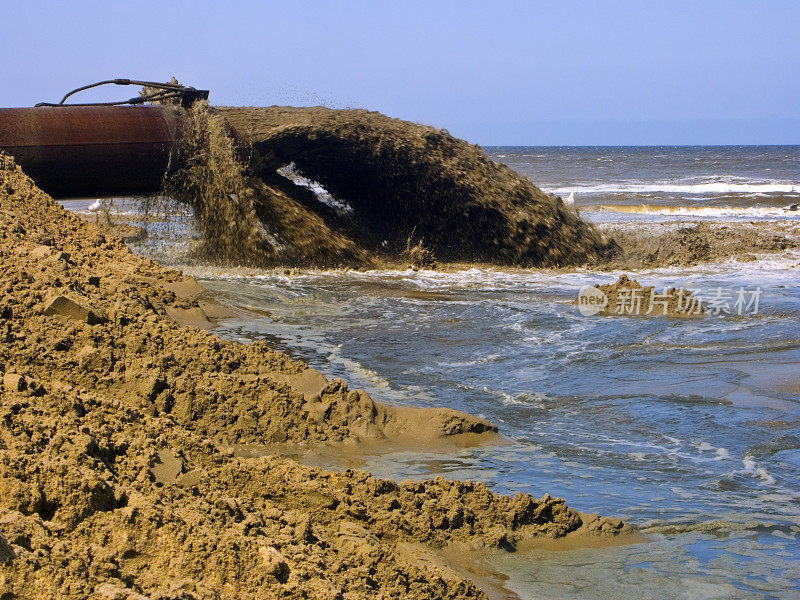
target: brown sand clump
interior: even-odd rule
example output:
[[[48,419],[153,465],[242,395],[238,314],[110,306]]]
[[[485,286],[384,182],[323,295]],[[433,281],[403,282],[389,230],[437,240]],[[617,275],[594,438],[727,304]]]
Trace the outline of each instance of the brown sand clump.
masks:
[[[643,286],[638,281],[631,279],[626,275],[621,275],[617,281],[611,284],[593,286],[604,293],[607,299],[607,304],[603,310],[597,313],[602,316],[631,316],[678,317],[683,318],[700,316],[705,314],[705,309],[701,301],[693,295],[691,291],[680,288],[669,288],[659,292],[652,286]],[[581,300],[580,295],[576,302]]]
[[[62,209],[28,179],[7,155],[0,153],[0,476],[0,598],[246,599],[251,598],[483,598],[482,592],[456,572],[421,562],[400,549],[417,543],[437,547],[453,543],[510,548],[521,539],[535,536],[614,535],[630,531],[622,522],[577,513],[558,499],[495,495],[482,484],[438,480],[397,484],[357,472],[329,473],[275,457],[237,458],[229,444],[275,442],[352,442],[387,438],[434,439],[466,433],[479,436],[496,431],[490,423],[445,408],[422,411],[384,406],[338,380],[332,381],[258,342],[249,346],[221,341],[209,333],[178,322],[211,326],[208,316],[216,310],[196,297],[197,284],[130,252],[123,243]]]
[[[684,266],[724,259],[753,260],[757,254],[773,253],[800,248],[800,231],[782,225],[766,223],[716,224],[703,222],[693,225],[661,226],[611,227],[603,229],[619,243],[619,249],[606,266],[610,267],[641,268],[679,265]]]
[[[504,165],[489,160],[480,148],[458,139],[443,130],[391,118],[364,110],[335,110],[323,108],[268,107],[264,108],[218,108],[227,121],[253,145],[250,168],[263,177],[274,177],[276,170],[293,162],[296,172],[320,184],[335,197],[351,207],[348,232],[352,239],[374,251],[400,256],[410,236],[424,239],[427,247],[439,260],[482,262],[522,266],[561,266],[597,261],[613,249],[615,245],[565,206]]]
[[[435,269],[438,263],[433,252],[424,245],[424,240],[420,240],[413,244],[410,236],[406,243],[406,247],[401,256],[403,259],[407,260],[413,269]]]
[[[397,551],[402,544],[425,544],[434,548],[461,541],[475,547],[511,549],[518,539],[540,536],[559,537],[576,530],[599,536],[626,532],[628,528],[617,521],[583,515],[546,496],[540,500],[521,494],[511,498],[495,495],[482,484],[439,480],[400,483],[374,478],[363,472],[330,473],[274,458],[240,459],[166,417],[152,417],[85,390],[47,391],[39,396],[5,390],[0,398],[4,460],[0,465],[0,530],[11,558],[0,564],[0,593],[19,598],[158,598],[162,599],[241,598],[349,598],[400,597],[413,599],[484,598],[473,583],[447,571],[429,567]]]

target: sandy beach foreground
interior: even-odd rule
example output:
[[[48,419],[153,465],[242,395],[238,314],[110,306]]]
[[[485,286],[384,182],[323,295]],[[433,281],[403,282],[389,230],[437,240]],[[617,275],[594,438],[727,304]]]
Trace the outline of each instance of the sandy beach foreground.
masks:
[[[489,442],[498,440],[494,424],[451,409],[410,409],[385,406],[340,380],[332,381],[258,342],[246,345],[223,341],[191,325],[208,323],[221,309],[196,298],[197,285],[179,273],[132,254],[122,242],[69,213],[35,187],[7,155],[0,155],[0,256],[3,260],[0,317],[2,387],[0,430],[0,596],[24,598],[408,598],[485,598],[464,570],[449,565],[440,552],[457,547],[510,550],[537,538],[594,538],[595,542],[633,533],[622,521],[579,513],[557,498],[496,495],[483,484],[467,481],[393,482],[350,470],[337,474],[276,457],[243,458],[233,447],[244,444],[342,444],[352,448],[365,441],[434,444],[464,436]]]

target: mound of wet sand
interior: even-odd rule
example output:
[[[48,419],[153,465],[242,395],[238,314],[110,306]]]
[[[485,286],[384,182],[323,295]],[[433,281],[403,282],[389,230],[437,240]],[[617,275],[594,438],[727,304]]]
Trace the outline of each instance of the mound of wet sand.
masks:
[[[619,521],[578,513],[559,499],[496,495],[481,483],[437,480],[399,483],[374,478],[363,472],[330,473],[276,457],[242,458],[234,454],[233,443],[355,443],[367,439],[440,439],[458,435],[491,436],[496,429],[488,422],[448,409],[417,410],[384,406],[339,380],[329,382],[317,373],[258,342],[248,346],[221,341],[208,332],[178,324],[208,325],[219,308],[202,301],[195,282],[131,253],[122,242],[65,211],[34,185],[5,154],[0,153],[0,339],[0,598],[190,599],[195,598],[482,598],[484,594],[458,572],[418,558],[426,552],[454,543],[510,549],[520,540],[537,536],[616,535],[631,530]]]
[[[627,275],[621,275],[617,281],[611,284],[595,285],[595,289],[603,293],[607,302],[603,309],[596,313],[601,316],[643,316],[688,318],[702,316],[706,311],[700,299],[696,298],[690,291],[680,288],[670,288],[659,291],[653,286],[644,286],[634,279],[630,279]],[[579,294],[576,303],[581,304],[583,294]]]
[[[591,264],[606,268],[638,268],[693,264],[731,258],[747,260],[755,255],[800,248],[799,232],[777,223],[642,225],[606,226],[599,230],[581,220],[576,213],[508,168],[488,159],[480,149],[439,130],[366,111],[284,107],[211,109],[206,103],[195,103],[190,113],[190,134],[176,163],[183,166],[167,178],[166,192],[180,202],[192,205],[203,240],[203,255],[216,262],[264,266],[371,267],[401,263],[426,268],[441,263],[476,263],[547,267]],[[291,164],[294,172],[324,186],[338,200],[350,208],[346,214],[322,202],[311,190],[283,176],[278,169]],[[236,148],[231,135],[237,136],[248,152]]]
[[[607,227],[602,230],[619,243],[619,249],[605,265],[610,268],[642,268],[680,265],[684,266],[726,259],[753,260],[758,254],[778,253],[791,249],[800,249],[800,228],[782,223],[731,223],[719,224],[702,222],[694,225],[635,225]]]
[[[299,174],[320,184],[336,198],[352,208],[346,219],[336,219],[323,203],[311,200],[300,203],[305,214],[322,217],[328,226],[373,253],[399,256],[407,247],[422,242],[436,260],[480,262],[521,266],[563,266],[597,261],[614,249],[614,244],[570,210],[561,201],[546,194],[512,170],[487,158],[482,150],[439,129],[408,122],[363,110],[337,110],[322,108],[267,107],[263,108],[218,108],[219,112],[252,147],[249,168],[269,183],[276,180],[276,170],[292,163]],[[325,246],[327,232],[307,228],[310,244]]]

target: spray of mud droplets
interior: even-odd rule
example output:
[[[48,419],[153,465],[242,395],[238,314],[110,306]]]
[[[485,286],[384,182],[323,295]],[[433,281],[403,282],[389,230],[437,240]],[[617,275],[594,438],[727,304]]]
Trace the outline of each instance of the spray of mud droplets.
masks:
[[[190,110],[189,127],[184,145],[180,150],[182,166],[167,178],[165,189],[167,195],[182,203],[190,205],[194,211],[195,223],[202,237],[202,243],[199,252],[203,258],[226,264],[273,264],[277,262],[275,244],[257,217],[255,207],[255,192],[243,172],[243,166],[237,157],[233,139],[224,118],[213,112],[205,102],[198,102]]]

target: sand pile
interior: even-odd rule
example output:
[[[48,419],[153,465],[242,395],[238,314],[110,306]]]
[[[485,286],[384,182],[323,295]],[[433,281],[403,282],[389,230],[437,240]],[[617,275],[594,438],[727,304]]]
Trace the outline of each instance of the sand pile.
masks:
[[[706,311],[701,300],[690,291],[680,288],[670,288],[658,291],[654,286],[645,286],[625,275],[621,275],[617,281],[612,284],[598,285],[588,290],[582,289],[575,302],[580,306],[587,306],[586,297],[595,296],[594,304],[599,310],[589,312],[602,316],[629,316],[693,318],[704,315]],[[597,304],[598,296],[604,302]]]
[[[800,249],[800,228],[782,223],[761,222],[757,223],[724,224],[700,223],[693,225],[666,225],[653,226],[641,225],[603,228],[605,232],[618,242],[620,249],[608,263],[608,267],[641,268],[680,265],[688,265],[725,259],[752,260],[759,254],[782,252],[788,249]]]
[[[421,242],[437,260],[471,262],[477,261],[520,266],[560,266],[597,261],[614,248],[614,244],[570,210],[561,201],[546,194],[507,167],[489,160],[480,148],[450,135],[446,131],[391,118],[364,110],[336,110],[321,108],[270,107],[266,108],[219,108],[219,112],[253,146],[249,168],[267,181],[275,181],[277,169],[293,163],[296,172],[322,185],[332,196],[352,208],[347,219],[335,219],[324,203],[312,201],[297,204],[307,219],[322,217],[329,226],[374,253],[398,257],[407,247]],[[327,231],[308,229],[309,244],[325,246]]]
[[[68,213],[33,185],[8,156],[0,153],[0,339],[0,598],[186,599],[191,598],[481,598],[482,593],[454,569],[419,558],[447,544],[508,548],[530,536],[615,535],[630,530],[618,521],[579,514],[557,499],[494,495],[483,484],[438,480],[400,484],[352,471],[336,474],[301,466],[284,458],[237,458],[231,443],[346,443],[417,436],[431,440],[460,435],[491,436],[496,428],[488,422],[448,409],[415,410],[384,406],[338,380],[328,382],[321,375],[258,342],[249,346],[220,341],[208,332],[179,326],[178,322],[205,325],[218,309],[198,298],[197,284],[148,260],[132,255],[121,241]]]

